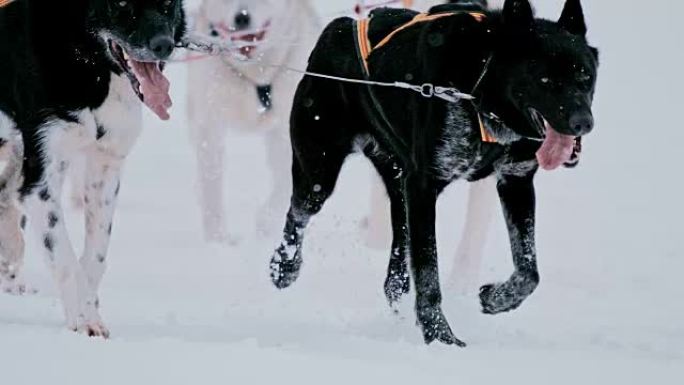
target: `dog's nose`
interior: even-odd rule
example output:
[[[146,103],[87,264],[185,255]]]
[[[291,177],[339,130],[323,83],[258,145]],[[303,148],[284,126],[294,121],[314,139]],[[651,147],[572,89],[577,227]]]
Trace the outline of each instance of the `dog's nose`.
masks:
[[[174,41],[169,37],[164,35],[160,35],[153,38],[150,42],[150,47],[158,59],[162,60],[166,59],[170,56],[173,51],[175,47]]]
[[[572,115],[569,120],[570,128],[575,132],[577,136],[582,136],[587,134],[591,132],[594,126],[594,120],[592,114],[587,112],[577,112]]]
[[[249,28],[251,23],[251,17],[247,10],[243,10],[238,13],[235,17],[234,23],[237,30],[244,30]]]

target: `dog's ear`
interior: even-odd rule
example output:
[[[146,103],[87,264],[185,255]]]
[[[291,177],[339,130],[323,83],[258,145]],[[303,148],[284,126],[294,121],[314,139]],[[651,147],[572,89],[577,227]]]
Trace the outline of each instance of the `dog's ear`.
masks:
[[[582,7],[580,0],[566,0],[564,8],[558,23],[561,27],[573,34],[581,36],[586,36],[587,32],[587,28]]]
[[[506,0],[503,10],[503,18],[504,22],[508,27],[521,28],[525,29],[530,27],[534,21],[534,12],[529,0]]]

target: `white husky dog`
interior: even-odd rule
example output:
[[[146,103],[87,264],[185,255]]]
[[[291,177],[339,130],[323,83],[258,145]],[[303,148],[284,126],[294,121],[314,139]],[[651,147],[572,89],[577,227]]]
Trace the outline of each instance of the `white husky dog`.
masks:
[[[232,130],[250,130],[265,136],[274,189],[267,205],[258,218],[260,230],[272,231],[276,223],[268,219],[276,220],[287,205],[289,195],[291,154],[289,136],[289,116],[295,91],[301,76],[287,71],[284,67],[304,69],[309,55],[320,32],[321,24],[309,0],[204,0],[196,14],[194,28],[197,33],[245,45],[240,52],[250,60],[246,61],[230,57],[215,57],[192,61],[189,66],[188,112],[192,141],[196,150],[198,165],[200,200],[205,238],[211,242],[223,242],[229,240],[224,207],[224,148],[227,134]]]

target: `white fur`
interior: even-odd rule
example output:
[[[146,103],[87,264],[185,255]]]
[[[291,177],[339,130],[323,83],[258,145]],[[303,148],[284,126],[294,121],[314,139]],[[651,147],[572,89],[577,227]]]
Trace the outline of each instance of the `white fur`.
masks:
[[[76,116],[78,123],[70,123],[58,120],[50,122],[41,127],[43,145],[42,152],[46,165],[44,179],[40,181],[34,192],[26,197],[23,203],[32,229],[42,242],[48,264],[54,276],[63,305],[68,327],[73,330],[97,336],[107,336],[108,332],[99,314],[98,290],[104,272],[121,169],[124,161],[140,133],[142,125],[141,104],[131,89],[128,79],[112,75],[109,94],[102,106],[96,110],[83,110]],[[70,161],[84,157],[88,168],[85,182],[86,234],[84,254],[79,261],[70,242],[61,205],[61,189]],[[0,227],[6,230],[1,233],[2,245],[16,238],[15,249],[23,249],[23,237],[8,236],[10,230],[19,232],[19,219],[14,205],[16,192],[20,184],[15,178],[16,184],[7,190],[12,196],[2,198],[2,205],[10,208],[0,213]],[[2,251],[3,261],[20,267],[22,256]],[[104,127],[106,134],[97,140],[97,126]]]
[[[0,111],[0,138],[5,142],[0,151],[0,160],[2,164],[2,172],[0,176],[0,184],[6,187],[0,190],[0,232],[1,236],[0,249],[0,290],[12,294],[24,294],[27,289],[20,276],[21,267],[23,266],[24,240],[19,224],[22,216],[18,200],[17,188],[21,182],[21,165],[23,158],[23,147],[13,121],[6,115]]]
[[[301,69],[306,67],[308,56],[320,31],[320,24],[308,0],[253,0],[248,2],[235,0],[205,0],[196,18],[197,33],[208,34],[210,23],[216,24],[222,22],[230,26],[234,16],[243,7],[247,7],[255,29],[270,20],[271,24],[263,44],[253,55],[254,61],[247,63],[227,58],[210,58],[189,64],[188,114],[192,141],[197,154],[201,207],[206,240],[222,242],[229,239],[225,219],[224,194],[223,189],[225,140],[228,132],[240,130],[258,133],[265,136],[272,177],[275,186],[268,203],[259,219],[259,226],[261,231],[274,231],[282,214],[286,209],[291,188],[290,173],[291,155],[289,136],[289,117],[295,90],[301,76],[273,67],[280,65]],[[273,108],[265,113],[257,96],[256,85],[270,85],[272,89]],[[249,159],[244,166],[249,167]]]

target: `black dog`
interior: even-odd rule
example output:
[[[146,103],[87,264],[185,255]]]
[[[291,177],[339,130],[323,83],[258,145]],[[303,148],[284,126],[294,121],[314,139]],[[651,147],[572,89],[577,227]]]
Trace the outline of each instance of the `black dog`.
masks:
[[[598,51],[587,44],[583,11],[579,0],[568,0],[558,22],[535,19],[529,0],[507,0],[502,11],[459,12],[449,4],[432,8],[431,13],[450,12],[448,16],[432,18],[406,26],[417,14],[403,10],[377,11],[370,20],[368,32],[373,49],[365,72],[357,22],[344,17],[328,25],[310,59],[309,71],[355,79],[369,76],[371,80],[386,82],[402,81],[417,84],[430,83],[472,93],[477,98],[453,103],[394,88],[371,87],[306,76],[299,86],[291,119],[291,133],[294,156],[293,174],[294,190],[283,241],[271,261],[272,279],[277,288],[288,288],[298,277],[302,263],[303,230],[333,192],[340,170],[347,156],[360,144],[384,180],[391,202],[394,238],[385,292],[391,304],[409,291],[408,257],[417,293],[416,312],[426,342],[464,345],[453,333],[442,311],[435,237],[436,200],[444,188],[456,179],[475,181],[494,174],[498,179],[498,189],[510,235],[515,271],[507,282],[483,287],[480,296],[485,313],[493,314],[515,310],[538,286],[540,279],[537,269],[535,243],[535,190],[532,182],[539,166],[553,170],[569,160],[577,139],[593,130],[592,104],[598,65]],[[378,47],[379,42],[398,29],[394,35]]]
[[[6,172],[0,185],[0,279],[4,287],[22,291],[17,276],[23,257],[22,219],[19,206],[25,206],[35,230],[42,239],[48,262],[56,277],[69,328],[88,334],[107,337],[108,333],[98,314],[98,287],[104,272],[121,168],[141,129],[141,101],[162,119],[168,119],[169,83],[162,73],[164,63],[185,34],[185,17],[181,0],[140,1],[136,0],[16,0],[0,7],[0,131],[4,140],[15,149],[13,157],[14,174]],[[87,235],[83,258],[79,262],[69,241],[60,204],[61,185],[71,157],[76,154],[85,154],[87,161],[85,201]]]

